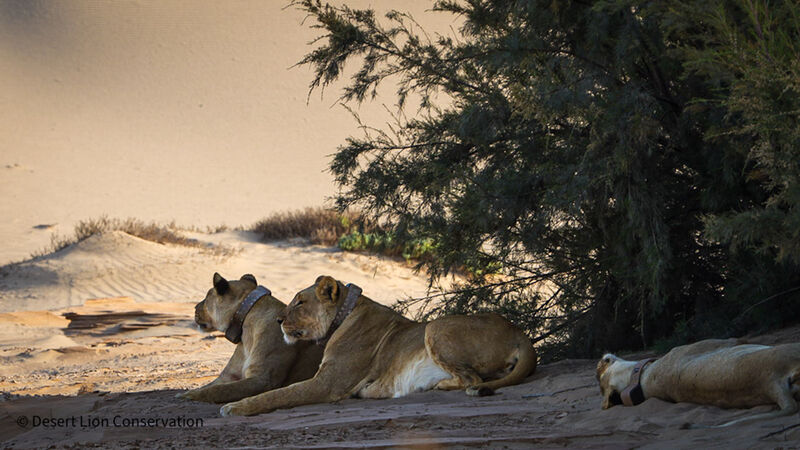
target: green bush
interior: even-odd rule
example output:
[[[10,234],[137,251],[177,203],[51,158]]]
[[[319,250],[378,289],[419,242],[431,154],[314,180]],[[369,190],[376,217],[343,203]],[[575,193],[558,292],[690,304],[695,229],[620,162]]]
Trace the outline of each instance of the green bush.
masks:
[[[366,233],[356,230],[351,231],[351,232],[340,237],[337,244],[339,248],[345,251],[351,251],[356,252],[361,251],[397,257],[401,257],[408,261],[411,260],[424,260],[431,257],[434,253],[435,249],[435,245],[431,239],[413,239],[406,241],[401,241],[397,239],[395,234],[391,232],[381,231]]]
[[[799,320],[800,312],[800,224],[800,4],[792,0],[667,0],[647,2],[628,0],[567,1],[551,0],[434,1],[433,14],[451,15],[464,21],[456,36],[424,33],[410,16],[394,10],[381,19],[373,10],[336,6],[314,0],[296,1],[322,34],[302,61],[314,71],[311,89],[327,87],[346,74],[352,74],[340,91],[342,102],[353,104],[371,100],[385,81],[397,87],[396,121],[380,129],[364,123],[362,135],[348,138],[335,152],[330,168],[340,188],[336,207],[361,209],[375,222],[394,224],[388,231],[433,239],[436,251],[426,267],[432,282],[459,267],[471,274],[467,283],[429,304],[429,315],[499,310],[538,339],[546,335],[549,356],[589,357],[609,350],[643,348],[666,340],[727,336]],[[352,247],[399,245],[383,236],[352,236],[343,244]],[[503,278],[487,276],[502,267]]]
[[[295,238],[303,238],[314,244],[327,245],[335,245],[345,251],[373,253],[393,257],[401,257],[406,260],[425,260],[432,257],[435,247],[431,239],[408,238],[400,239],[396,233],[387,230],[375,221],[368,220],[362,213],[349,211],[341,212],[330,209],[316,207],[294,211],[275,213],[259,221],[247,230],[261,234],[262,241],[271,241]]]

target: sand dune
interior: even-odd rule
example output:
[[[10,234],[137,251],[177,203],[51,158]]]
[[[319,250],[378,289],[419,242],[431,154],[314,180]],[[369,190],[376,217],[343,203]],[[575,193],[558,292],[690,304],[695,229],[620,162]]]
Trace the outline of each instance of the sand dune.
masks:
[[[24,259],[48,245],[51,233],[70,234],[76,221],[102,216],[131,217],[167,223],[174,220],[183,226],[248,225],[273,212],[320,205],[336,191],[327,168],[332,154],[348,135],[360,135],[356,121],[344,108],[335,106],[338,93],[332,88],[324,98],[308,95],[311,70],[294,66],[311,48],[307,44],[320,33],[303,23],[304,14],[285,1],[241,0],[234,2],[211,0],[131,0],[123,2],[68,2],[0,0],[0,191],[4,195],[0,207],[0,265]],[[429,0],[390,2],[351,0],[346,3],[355,7],[375,6],[379,12],[394,8],[411,11],[428,29],[448,32],[455,18],[425,12],[433,3]],[[357,109],[370,125],[381,126],[390,119],[382,104],[394,104],[391,85],[384,96]]]
[[[129,297],[89,300],[85,305],[51,312],[20,312],[0,314],[0,321],[13,326],[0,328],[0,358],[3,362],[0,372],[0,392],[28,395],[75,394],[97,390],[120,392],[165,388],[175,383],[185,386],[210,376],[224,363],[231,346],[224,339],[218,342],[219,333],[211,334],[201,333],[193,324],[193,303],[139,303]],[[42,322],[42,315],[51,315],[61,319]]]
[[[257,241],[254,233],[231,231],[216,234],[188,233],[190,237],[207,246],[198,248],[160,244],[144,240],[119,231],[95,235],[55,253],[24,262],[7,266],[0,271],[0,312],[53,309],[82,305],[87,299],[109,297],[129,297],[139,302],[196,302],[203,298],[210,287],[212,275],[216,271],[229,278],[237,278],[246,273],[253,273],[261,283],[270,288],[275,296],[288,302],[297,291],[313,283],[317,276],[326,274],[363,286],[376,301],[388,304],[402,298],[422,296],[428,291],[425,277],[414,273],[411,266],[403,262],[375,256],[347,253],[331,248],[284,242],[265,244]]]

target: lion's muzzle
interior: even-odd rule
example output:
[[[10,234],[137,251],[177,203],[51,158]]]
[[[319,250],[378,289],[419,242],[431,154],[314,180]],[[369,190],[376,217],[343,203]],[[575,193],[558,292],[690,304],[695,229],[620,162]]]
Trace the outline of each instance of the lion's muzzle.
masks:
[[[280,326],[284,336],[284,341],[289,344],[293,344],[302,339],[307,335],[306,331],[301,329],[293,329],[285,326],[285,323]]]
[[[195,321],[202,331],[209,332],[214,330],[215,328],[213,327],[208,319],[205,309],[205,300],[198,303],[195,308]]]

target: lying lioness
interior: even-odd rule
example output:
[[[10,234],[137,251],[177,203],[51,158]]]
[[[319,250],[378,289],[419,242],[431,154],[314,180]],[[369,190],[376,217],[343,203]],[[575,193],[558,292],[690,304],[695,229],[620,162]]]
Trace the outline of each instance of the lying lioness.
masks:
[[[664,356],[651,364],[627,361],[610,354],[604,355],[597,365],[596,373],[603,396],[602,408],[606,409],[619,404],[638,404],[651,396],[667,401],[705,404],[728,408],[746,408],[768,404],[777,404],[780,410],[734,420],[718,426],[723,427],[747,421],[790,415],[798,411],[798,383],[800,379],[800,344],[790,344],[771,346],[743,344],[735,339],[722,340],[707,340],[688,345],[676,347]],[[639,384],[629,382],[640,377]]]
[[[337,401],[352,396],[367,398],[400,397],[412,392],[433,389],[465,389],[469,395],[486,395],[498,388],[519,383],[536,369],[536,353],[527,336],[499,315],[489,314],[444,317],[428,323],[414,322],[360,294],[358,286],[346,286],[330,277],[321,275],[314,285],[298,293],[286,309],[281,325],[287,342],[308,341],[327,341],[322,362],[316,375],[308,380],[225,405],[221,409],[221,415],[252,415],[305,404]]]
[[[195,321],[206,331],[218,330],[226,333],[226,337],[236,345],[233,355],[219,376],[208,385],[178,394],[180,398],[216,403],[231,402],[312,377],[316,372],[322,357],[322,349],[310,343],[299,345],[289,345],[284,342],[280,327],[276,320],[285,308],[285,304],[273,297],[267,289],[259,286],[254,276],[249,274],[242,276],[240,280],[227,281],[216,272],[213,278],[213,287],[209,290],[205,299],[197,304],[195,310]]]

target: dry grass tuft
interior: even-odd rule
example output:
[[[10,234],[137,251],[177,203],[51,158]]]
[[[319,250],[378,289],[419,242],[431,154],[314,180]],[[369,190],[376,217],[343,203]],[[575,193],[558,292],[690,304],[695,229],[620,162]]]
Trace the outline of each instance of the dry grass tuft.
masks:
[[[153,222],[147,223],[137,219],[130,218],[123,220],[102,217],[98,219],[92,219],[79,222],[75,228],[75,236],[79,242],[95,234],[111,231],[121,231],[140,238],[146,240],[162,244],[171,244],[192,247],[198,247],[203,246],[196,240],[187,238],[178,233],[178,228],[174,222],[166,225],[157,224]]]
[[[138,219],[130,218],[124,220],[103,216],[96,219],[83,220],[76,224],[73,236],[64,237],[54,234],[51,238],[50,246],[31,256],[35,258],[59,251],[69,246],[82,241],[96,234],[114,231],[120,231],[142,239],[161,244],[167,244],[198,248],[211,251],[216,254],[223,255],[229,254],[232,250],[226,247],[209,247],[205,244],[195,239],[187,238],[180,233],[180,229],[174,222],[165,225],[152,222],[148,223]]]
[[[363,224],[364,220],[360,214],[347,211],[340,213],[336,211],[319,207],[309,207],[302,210],[276,213],[255,223],[249,230],[260,234],[263,241],[271,241],[295,238],[307,238],[311,243],[330,246],[337,245],[340,237],[348,233],[359,224]]]

